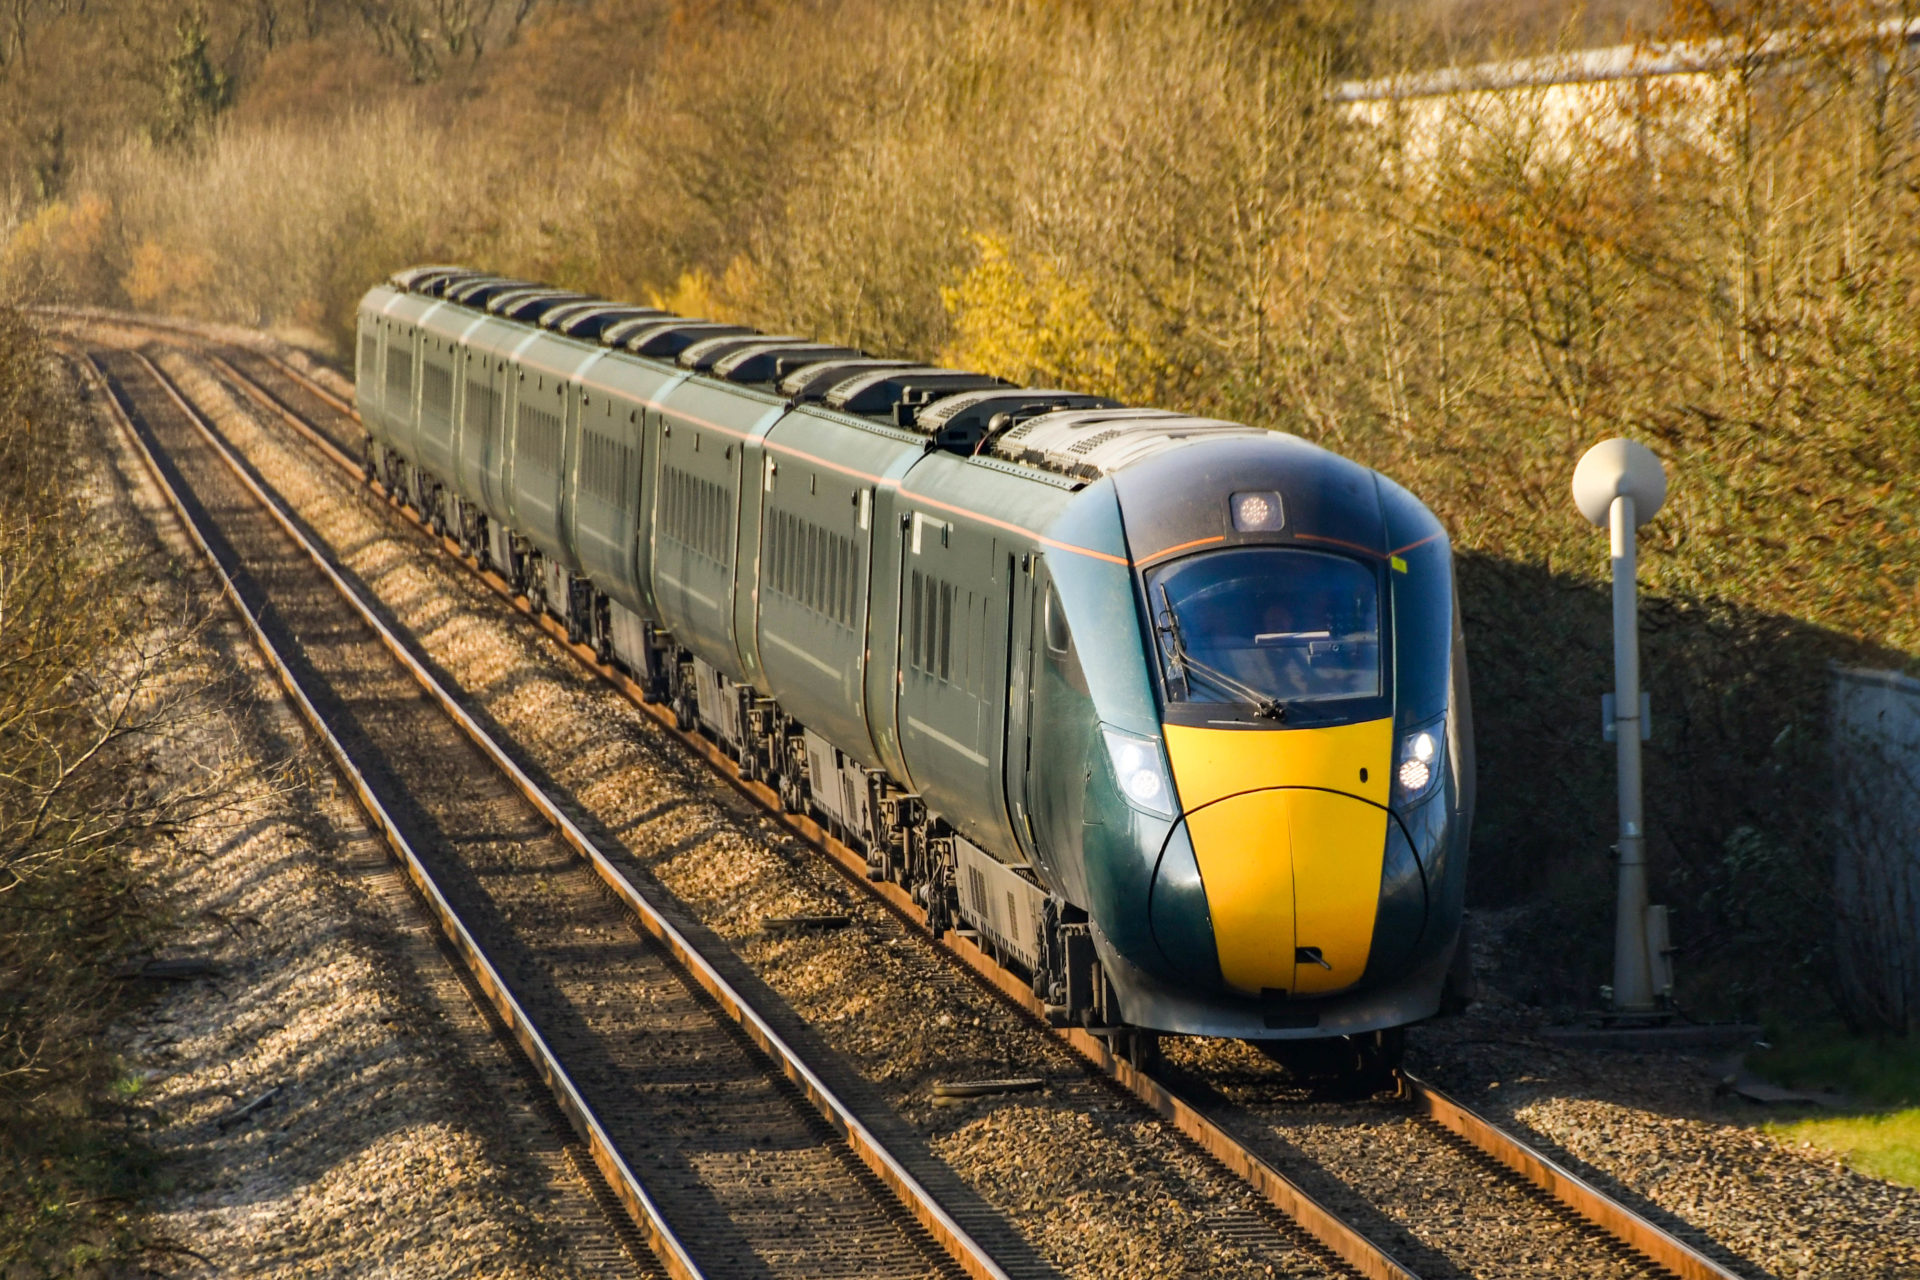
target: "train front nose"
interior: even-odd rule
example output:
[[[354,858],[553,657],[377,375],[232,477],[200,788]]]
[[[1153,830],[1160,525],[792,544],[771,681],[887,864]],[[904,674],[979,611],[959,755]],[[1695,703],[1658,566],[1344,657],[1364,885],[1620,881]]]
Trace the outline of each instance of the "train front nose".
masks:
[[[1168,725],[1165,740],[1184,812],[1182,822],[1211,920],[1222,979],[1249,997],[1272,991],[1307,996],[1341,991],[1359,980],[1368,963],[1380,895],[1387,834],[1392,734],[1390,719],[1337,727],[1287,730],[1206,729]]]
[[[1274,990],[1300,994],[1330,993],[1354,984],[1366,968],[1377,905],[1387,821],[1386,811],[1350,796],[1302,788],[1276,788],[1224,798],[1187,815],[1186,827],[1210,911],[1222,977],[1229,985],[1250,996]]]

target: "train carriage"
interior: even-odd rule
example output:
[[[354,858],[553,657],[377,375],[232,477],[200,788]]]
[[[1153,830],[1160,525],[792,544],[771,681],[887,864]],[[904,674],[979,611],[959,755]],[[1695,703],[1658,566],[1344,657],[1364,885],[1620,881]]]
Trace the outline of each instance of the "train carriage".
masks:
[[[394,494],[456,527],[465,545],[655,691],[797,809],[808,809],[926,904],[933,928],[966,927],[1032,979],[1054,1015],[1100,1029],[1236,1036],[1272,1044],[1338,1045],[1378,1063],[1401,1029],[1465,994],[1462,895],[1472,804],[1471,722],[1449,544],[1433,515],[1388,479],[1305,441],[1240,424],[1190,417],[698,322],[648,314],[577,339],[480,310],[518,282],[423,268],[371,291],[362,305],[357,381],[372,470]]]

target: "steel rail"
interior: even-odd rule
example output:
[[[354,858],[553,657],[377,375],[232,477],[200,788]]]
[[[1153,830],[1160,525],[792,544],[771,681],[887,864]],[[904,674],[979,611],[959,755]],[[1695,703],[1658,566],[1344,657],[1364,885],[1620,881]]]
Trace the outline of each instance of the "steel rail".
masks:
[[[294,540],[400,664],[569,845],[589,863],[597,876],[800,1091],[863,1163],[964,1272],[978,1280],[1010,1280],[1006,1272],[918,1180],[667,916],[642,893],[470,714],[383,621],[270,493],[264,489],[166,376],[141,353],[135,353],[163,389],[276,523]]]
[[[80,353],[81,364],[186,533],[216,577],[227,600],[248,631],[253,642],[417,888],[442,931],[534,1067],[589,1150],[595,1164],[674,1280],[704,1280],[703,1274],[637,1175],[625,1161],[558,1059],[453,908],[414,849],[263,628],[212,549],[198,521],[160,465],[91,355]],[[139,357],[172,396],[172,388],[144,356]],[[195,426],[206,433],[197,415],[174,396]]]
[[[1403,1071],[1401,1075],[1422,1114],[1561,1202],[1594,1225],[1683,1280],[1742,1280],[1739,1276],[1515,1136],[1417,1077]]]
[[[949,930],[933,943],[984,981],[999,995],[1069,1044],[1083,1059],[1177,1129],[1353,1269],[1370,1280],[1418,1280],[1415,1273],[1325,1207],[1202,1112],[1085,1029],[1051,1027],[1029,985],[968,938]],[[564,651],[613,685],[659,726],[701,758],[738,791],[759,803],[784,828],[827,854],[845,874],[877,897],[925,937],[924,910],[897,884],[866,879],[866,857],[807,816],[785,812],[772,788],[742,776],[735,760],[699,732],[679,729],[672,712],[646,699],[645,690],[622,670],[601,662],[589,646],[571,643],[562,623],[534,609],[501,576],[469,556],[453,540],[440,535],[376,481],[366,481],[359,464],[251,378],[212,356],[244,392],[326,453],[338,466],[386,497],[398,512],[549,635]],[[1520,1138],[1407,1072],[1399,1073],[1406,1091],[1423,1115],[1516,1175],[1546,1192],[1571,1212],[1682,1280],[1741,1280],[1740,1276],[1556,1162]],[[360,416],[339,397],[272,353],[252,353],[356,423]]]

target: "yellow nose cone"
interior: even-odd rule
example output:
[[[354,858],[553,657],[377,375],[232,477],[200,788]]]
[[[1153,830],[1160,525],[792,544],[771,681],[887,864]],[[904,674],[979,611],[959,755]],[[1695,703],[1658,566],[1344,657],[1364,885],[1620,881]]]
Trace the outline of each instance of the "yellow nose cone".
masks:
[[[1392,722],[1385,720],[1338,728],[1259,731],[1166,726],[1166,740],[1209,910],[1223,976],[1230,985],[1251,996],[1271,988],[1305,995],[1339,991],[1359,980],[1368,958],[1379,896],[1386,832]]]

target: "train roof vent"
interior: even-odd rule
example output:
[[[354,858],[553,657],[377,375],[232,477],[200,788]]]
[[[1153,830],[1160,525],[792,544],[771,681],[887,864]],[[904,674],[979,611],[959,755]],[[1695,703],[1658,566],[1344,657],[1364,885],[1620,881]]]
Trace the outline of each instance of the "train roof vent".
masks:
[[[559,308],[592,300],[586,295],[568,291],[538,292],[504,301],[498,300],[489,309],[502,316],[524,322],[537,324],[544,315]]]
[[[943,394],[1012,386],[1002,379],[974,372],[923,366],[874,370],[837,384],[825,397],[827,406],[845,412],[870,415],[893,414],[897,425],[911,425],[917,410]]]
[[[711,371],[715,376],[738,383],[773,382],[804,365],[836,359],[863,358],[865,353],[851,348],[802,340],[757,341],[729,352],[715,362]]]
[[[541,327],[556,332],[564,332],[563,325],[569,321],[603,309],[608,305],[602,300],[581,300],[577,299],[559,303],[549,308],[541,309],[535,322]]]
[[[426,296],[445,299],[450,297],[456,288],[481,277],[483,273],[461,270],[444,275],[431,277],[422,281],[416,286],[414,291]]]
[[[1082,438],[1069,446],[1069,452],[1078,455],[1085,455],[1109,441],[1125,434],[1124,428],[1111,428]]]
[[[706,338],[695,343],[679,353],[676,360],[681,366],[699,372],[708,372],[721,360],[744,347],[762,344],[770,340],[762,334],[749,333],[745,334],[730,334]],[[770,341],[796,343],[803,340],[793,336],[781,336]]]
[[[389,284],[394,288],[409,292],[426,293],[432,286],[441,286],[453,280],[470,278],[482,274],[474,269],[447,264],[418,266],[394,273],[389,278]]]
[[[482,308],[495,297],[508,292],[516,292],[539,287],[531,282],[521,280],[497,277],[482,277],[478,279],[460,282],[450,287],[445,295],[448,299],[469,307]]]
[[[994,456],[1088,479],[1111,473],[1139,459],[1197,436],[1263,434],[1259,428],[1222,420],[1193,417],[1169,411],[1146,409],[1098,409],[1089,411],[1069,410],[1038,415],[1002,430],[988,441],[985,450]]]
[[[660,316],[649,315],[625,320],[608,326],[599,337],[603,344],[636,351],[635,343],[645,344],[657,335],[672,333],[683,333],[687,340],[676,345],[668,343],[673,349],[667,353],[668,359],[688,345],[705,338],[735,331],[740,327],[724,325],[718,322],[672,315]]]
[[[881,369],[914,368],[912,361],[864,357],[852,359],[810,362],[783,377],[779,385],[780,392],[792,399],[804,402],[821,400],[840,383]]]
[[[993,429],[1003,431],[1036,415],[1068,409],[1118,409],[1118,403],[1100,396],[1053,389],[1026,389],[998,386],[945,396],[917,410],[915,427],[931,436],[935,447],[969,455],[978,452],[983,442]]]
[[[544,285],[528,288],[521,288],[494,294],[485,303],[485,309],[495,315],[509,315],[512,310],[532,301],[569,296],[563,291],[549,288]]]
[[[618,340],[618,345],[635,354],[662,359],[672,359],[697,342],[709,338],[731,335],[751,335],[757,332],[748,327],[701,320],[672,320],[656,324],[641,324]]]
[[[600,341],[613,326],[637,320],[663,320],[675,318],[671,313],[655,308],[637,307],[624,304],[605,304],[568,312],[565,316],[556,317],[556,328],[569,336],[592,341]]]

